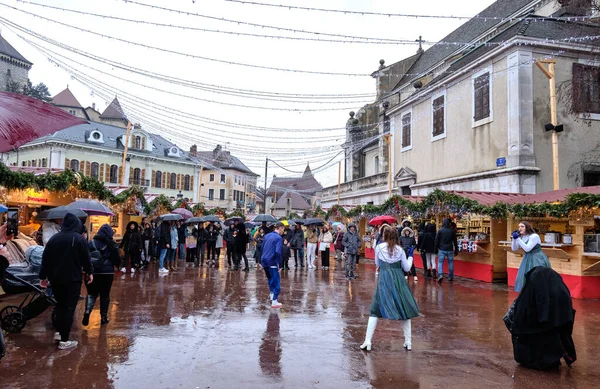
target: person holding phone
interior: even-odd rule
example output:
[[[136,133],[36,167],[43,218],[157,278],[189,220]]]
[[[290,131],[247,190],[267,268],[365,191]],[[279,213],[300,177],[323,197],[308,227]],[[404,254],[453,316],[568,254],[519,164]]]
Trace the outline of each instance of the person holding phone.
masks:
[[[86,274],[87,284],[93,282],[93,268],[87,242],[81,234],[81,221],[73,214],[67,213],[63,221],[61,231],[53,236],[45,246],[39,275],[40,279],[40,286],[44,288],[51,282],[56,302],[56,318],[55,325],[58,331],[55,335],[55,340],[59,341],[58,348],[62,350],[77,347],[78,342],[69,338],[75,311],[81,291],[82,278],[82,271]]]

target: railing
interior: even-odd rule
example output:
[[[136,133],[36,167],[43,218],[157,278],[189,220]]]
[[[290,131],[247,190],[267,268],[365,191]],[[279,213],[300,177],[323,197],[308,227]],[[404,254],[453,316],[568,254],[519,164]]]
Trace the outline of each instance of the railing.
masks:
[[[148,187],[150,186],[150,180],[133,178],[130,178],[129,181],[129,185],[135,185],[139,186]]]
[[[340,194],[356,192],[363,190],[378,188],[386,188],[388,185],[388,172],[377,174],[357,179],[349,182],[343,183],[340,186]],[[338,185],[323,188],[321,202],[328,201],[337,200],[338,190]]]

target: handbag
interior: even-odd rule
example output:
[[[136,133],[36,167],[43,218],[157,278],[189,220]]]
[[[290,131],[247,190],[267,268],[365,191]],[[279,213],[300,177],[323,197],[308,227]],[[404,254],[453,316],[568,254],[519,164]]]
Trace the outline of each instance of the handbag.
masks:
[[[104,257],[104,253],[102,250],[98,250],[97,248],[94,240],[92,240],[92,244],[95,250],[90,253],[91,261],[92,265],[94,269],[94,272],[99,271],[101,270],[105,263],[107,258]]]
[[[329,248],[330,244],[330,243],[323,242],[319,242],[319,250],[321,251],[325,251]]]

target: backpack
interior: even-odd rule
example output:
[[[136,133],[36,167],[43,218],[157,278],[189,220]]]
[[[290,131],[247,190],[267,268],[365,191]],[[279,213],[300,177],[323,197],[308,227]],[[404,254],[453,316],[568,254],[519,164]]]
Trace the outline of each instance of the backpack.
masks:
[[[95,250],[90,253],[91,261],[92,265],[94,269],[94,272],[100,271],[104,265],[107,259],[104,255],[104,251],[102,250],[98,250],[96,246],[95,242],[92,238],[92,244]]]

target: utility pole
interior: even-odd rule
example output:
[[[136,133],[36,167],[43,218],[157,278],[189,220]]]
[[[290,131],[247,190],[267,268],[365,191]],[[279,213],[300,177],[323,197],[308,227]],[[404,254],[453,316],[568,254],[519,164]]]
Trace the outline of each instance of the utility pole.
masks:
[[[244,188],[243,205],[243,214],[245,217],[246,213],[246,199],[248,195],[247,192],[247,182],[245,177],[244,180]]]
[[[558,126],[557,113],[556,84],[555,81],[555,69],[556,59],[548,59],[546,60],[540,60],[536,61],[536,65],[549,80],[550,96],[551,125]],[[554,190],[559,190],[559,171],[558,148],[558,136],[557,131],[552,130],[552,145],[553,167],[553,176]],[[548,65],[547,70],[544,64]]]
[[[131,127],[131,122],[129,121],[128,120],[127,124],[125,140],[124,144],[124,148],[122,164],[122,172],[121,185],[125,187],[125,171],[127,158],[130,135]]]
[[[203,172],[203,165],[201,165],[200,170],[199,179],[198,198],[198,203],[202,203],[202,198],[201,193],[203,177],[202,178]]]
[[[388,147],[388,197],[392,197],[392,170],[393,172],[392,163],[392,144],[391,139],[392,135],[390,133],[383,135],[383,139],[386,143]]]
[[[338,166],[338,184],[337,201],[338,206],[340,203],[340,199],[341,181],[341,161],[339,161]]]

